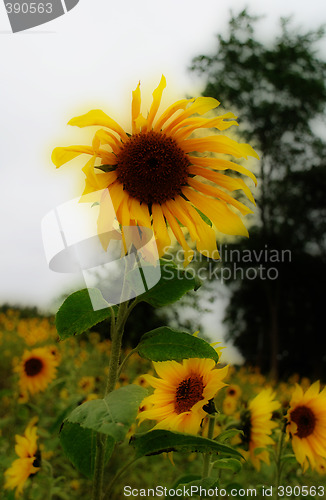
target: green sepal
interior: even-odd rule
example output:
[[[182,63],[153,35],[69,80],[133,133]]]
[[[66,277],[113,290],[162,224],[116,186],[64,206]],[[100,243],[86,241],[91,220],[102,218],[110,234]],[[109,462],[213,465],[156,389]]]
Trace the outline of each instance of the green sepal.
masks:
[[[212,221],[202,212],[196,207],[194,207],[204,222],[210,226],[211,228],[212,226]]]
[[[108,172],[112,172],[112,171],[116,170],[117,166],[118,165],[112,165],[105,164],[97,166],[94,167],[106,173]]]

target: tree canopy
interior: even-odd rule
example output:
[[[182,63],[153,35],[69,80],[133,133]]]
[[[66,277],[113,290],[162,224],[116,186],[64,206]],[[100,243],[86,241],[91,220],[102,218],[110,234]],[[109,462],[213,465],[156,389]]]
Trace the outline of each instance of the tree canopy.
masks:
[[[260,271],[254,280],[245,273],[243,280],[236,277],[228,281],[232,294],[226,314],[229,336],[248,362],[259,364],[264,371],[270,371],[273,376],[286,375],[294,370],[305,375],[325,376],[326,342],[322,304],[322,283],[326,274],[326,208],[325,199],[326,177],[325,159],[326,145],[320,134],[325,118],[326,96],[326,63],[318,52],[318,44],[325,32],[323,27],[304,33],[295,29],[289,19],[281,19],[279,34],[271,44],[257,39],[255,28],[260,19],[244,11],[230,18],[228,34],[217,36],[217,46],[214,54],[196,56],[190,69],[202,76],[205,83],[203,95],[215,97],[224,107],[238,115],[242,137],[256,149],[260,156],[258,179],[257,210],[251,227],[249,240],[231,246],[240,250],[258,251],[264,249],[281,251],[289,250],[291,258],[284,261],[272,262],[267,257],[266,268],[277,268],[277,279],[263,279]],[[258,270],[261,262],[241,262],[236,263],[245,270],[253,266]],[[232,267],[233,263],[223,261],[222,265]]]

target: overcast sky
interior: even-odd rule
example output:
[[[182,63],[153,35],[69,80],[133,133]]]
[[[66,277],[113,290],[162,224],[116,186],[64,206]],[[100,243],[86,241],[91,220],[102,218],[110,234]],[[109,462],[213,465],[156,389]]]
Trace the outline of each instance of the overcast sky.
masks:
[[[93,108],[102,108],[125,125],[129,125],[131,91],[141,79],[143,93],[149,96],[163,73],[167,79],[166,103],[188,95],[198,95],[203,89],[203,82],[186,70],[193,56],[214,51],[216,33],[225,33],[230,9],[236,13],[247,5],[251,13],[266,15],[258,30],[262,39],[271,40],[278,32],[278,18],[293,14],[295,23],[306,29],[315,29],[326,20],[326,8],[323,0],[275,0],[271,1],[251,0],[244,2],[237,0],[136,0],[80,0],[79,4],[67,14],[46,24],[24,32],[12,34],[3,2],[0,2],[0,39],[1,67],[0,90],[1,152],[0,215],[1,219],[0,270],[0,303],[35,305],[46,307],[67,288],[72,291],[82,284],[80,277],[55,273],[48,269],[43,249],[41,233],[41,220],[51,209],[80,194],[82,179],[78,162],[56,170],[49,159],[54,146],[86,142],[82,130],[65,126],[68,120]],[[320,48],[326,55],[326,42]]]

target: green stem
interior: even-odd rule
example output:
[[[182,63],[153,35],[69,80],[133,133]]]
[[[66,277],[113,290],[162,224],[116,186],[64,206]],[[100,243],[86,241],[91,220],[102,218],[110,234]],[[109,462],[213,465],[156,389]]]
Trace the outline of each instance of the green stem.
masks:
[[[202,478],[205,478],[209,476],[210,470],[210,459],[211,455],[210,453],[206,453],[205,455],[204,453],[204,461],[203,465]],[[215,424],[215,415],[209,415],[208,435],[206,436],[210,439],[213,439]]]
[[[106,442],[106,436],[100,433],[96,433],[96,451],[94,468],[93,489],[93,494],[92,498],[95,500],[100,500],[102,497],[103,478],[104,462]]]
[[[112,314],[111,317],[111,348],[109,370],[106,389],[105,392],[104,397],[114,390],[119,374],[119,368],[121,349],[122,338],[125,324],[130,313],[136,304],[136,300],[129,306],[128,302],[124,302],[119,305],[116,320]],[[94,468],[93,491],[92,500],[102,500],[102,495],[104,464],[105,452],[107,437],[97,433],[96,444],[96,452]]]
[[[128,353],[128,354],[123,360],[118,371],[118,377],[119,377],[126,363],[131,356],[138,351],[137,347],[133,349]]]
[[[109,497],[109,493],[110,493],[114,484],[119,477],[124,473],[126,469],[130,467],[138,458],[134,458],[128,462],[118,471],[109,484],[107,490],[106,490],[104,495],[103,500],[107,497]]]
[[[274,493],[275,499],[278,499],[278,488],[280,484],[283,465],[281,461],[285,435],[286,423],[285,424],[282,429],[280,434],[277,447],[276,460],[276,472],[274,489]]]

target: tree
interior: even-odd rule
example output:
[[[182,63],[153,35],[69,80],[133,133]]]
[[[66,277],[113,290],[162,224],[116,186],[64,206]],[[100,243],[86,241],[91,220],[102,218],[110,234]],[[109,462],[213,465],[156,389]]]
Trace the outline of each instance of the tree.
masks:
[[[249,240],[233,247],[258,252],[263,249],[291,252],[291,262],[274,262],[278,275],[277,279],[264,279],[249,279],[245,272],[244,279],[234,279],[229,282],[232,294],[226,316],[230,336],[248,361],[256,362],[276,378],[279,372],[284,375],[290,368],[309,374],[314,370],[320,375],[324,361],[322,353],[326,351],[326,340],[320,335],[323,325],[320,290],[316,285],[320,276],[325,276],[326,256],[326,214],[325,197],[326,177],[325,160],[326,146],[316,131],[325,115],[326,97],[326,64],[317,53],[316,44],[324,36],[324,27],[303,34],[292,28],[289,20],[281,19],[281,34],[268,46],[255,37],[255,24],[260,20],[244,10],[230,19],[228,36],[217,35],[217,51],[212,55],[202,55],[194,58],[191,69],[204,77],[206,84],[203,95],[215,97],[238,115],[242,121],[240,128],[243,138],[255,147],[260,156],[258,207]],[[258,262],[238,263],[244,271],[251,267],[259,268]],[[307,351],[314,357],[305,360]]]

